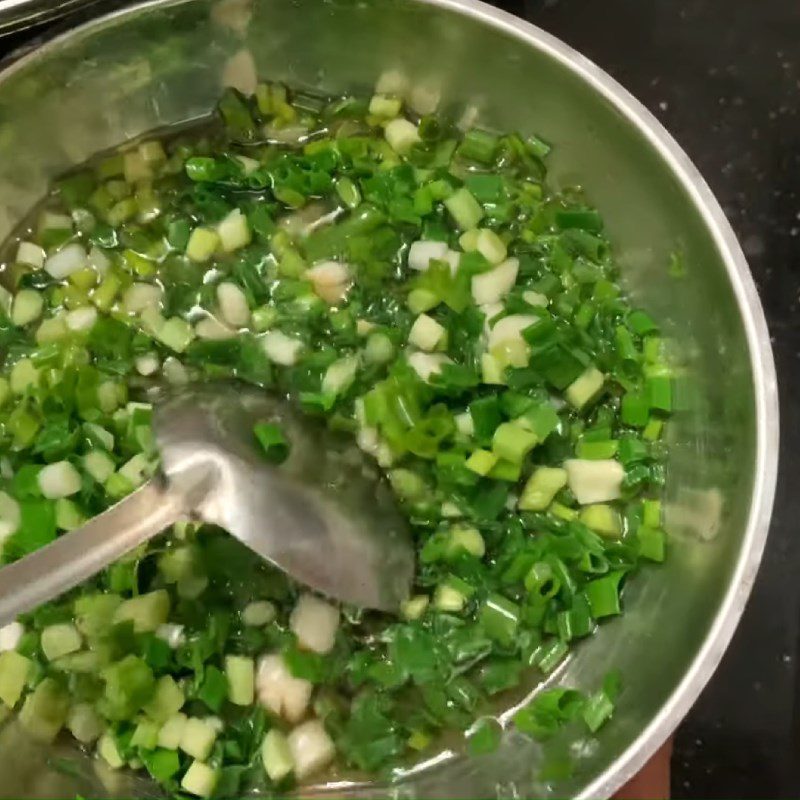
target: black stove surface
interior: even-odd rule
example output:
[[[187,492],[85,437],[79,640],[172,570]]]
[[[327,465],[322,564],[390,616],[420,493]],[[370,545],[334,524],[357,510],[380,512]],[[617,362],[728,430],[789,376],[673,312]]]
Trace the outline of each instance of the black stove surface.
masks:
[[[755,277],[768,318],[779,375],[782,415],[781,471],[771,532],[758,580],[740,626],[719,670],[678,732],[672,767],[673,793],[678,798],[800,797],[800,602],[800,534],[795,527],[800,517],[800,492],[792,489],[800,464],[800,418],[791,412],[800,405],[800,94],[800,3],[796,0],[602,0],[495,0],[495,4],[544,28],[587,55],[639,98],[666,126],[702,171],[738,234]],[[0,39],[0,55],[25,45],[42,30]]]

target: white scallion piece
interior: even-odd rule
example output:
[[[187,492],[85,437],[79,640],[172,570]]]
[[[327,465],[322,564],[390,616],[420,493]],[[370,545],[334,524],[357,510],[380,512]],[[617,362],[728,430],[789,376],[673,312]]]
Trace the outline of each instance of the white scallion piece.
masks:
[[[346,263],[328,260],[319,263],[306,270],[303,277],[312,283],[315,293],[329,304],[333,305],[343,300],[352,282],[350,268]]]
[[[481,305],[499,302],[509,293],[516,281],[519,268],[519,261],[515,258],[508,258],[490,271],[473,276],[471,283],[472,296],[476,304]]]
[[[417,317],[412,326],[409,333],[408,342],[421,350],[427,351],[431,351],[435,350],[442,340],[445,334],[445,328],[430,316],[423,313]]]
[[[138,373],[143,376],[148,377],[156,373],[160,366],[160,362],[157,353],[147,353],[139,356],[135,359],[135,367]]]
[[[274,782],[280,781],[294,769],[294,761],[285,734],[274,728],[267,732],[261,745],[261,759],[268,777]]]
[[[139,144],[138,151],[143,160],[147,163],[159,163],[165,161],[167,157],[161,142],[157,140],[153,140],[143,142]]]
[[[108,451],[113,451],[115,440],[113,435],[103,427],[95,423],[85,423],[84,427],[87,433],[91,436],[92,440],[97,442]]]
[[[103,485],[115,471],[115,464],[111,457],[105,452],[101,450],[92,450],[83,457],[82,463],[85,470],[94,480]]]
[[[74,242],[66,245],[55,253],[47,257],[44,264],[44,268],[47,273],[58,280],[62,280],[79,271],[85,268],[88,264],[86,252],[81,244]]]
[[[219,775],[218,771],[199,760],[195,760],[189,767],[181,780],[181,788],[187,792],[201,798],[209,798],[213,794]]]
[[[157,310],[160,306],[163,292],[159,286],[152,284],[140,282],[135,282],[123,293],[122,303],[124,310],[129,314],[141,314],[145,309],[152,308]]]
[[[222,78],[222,85],[235,88],[246,96],[253,95],[256,90],[258,81],[256,64],[251,51],[247,48],[243,48],[229,58],[223,67]]]
[[[460,266],[462,254],[461,252],[450,249],[448,249],[444,259],[449,265],[452,276],[456,274]]]
[[[91,704],[86,702],[82,702],[71,705],[66,723],[66,727],[78,741],[85,745],[92,744],[102,735],[105,729],[105,722]]]
[[[625,475],[624,469],[620,463],[609,459],[605,460],[569,459],[564,462],[564,466],[567,472],[569,487],[581,505],[586,505],[606,502],[617,499],[621,496],[621,485]]]
[[[68,461],[60,461],[45,466],[39,472],[37,478],[39,487],[44,497],[48,499],[56,499],[73,495],[81,490],[81,477],[75,467]]]
[[[188,384],[190,377],[188,371],[184,365],[176,358],[170,356],[164,361],[163,368],[163,374],[168,383],[175,386]]]
[[[356,435],[356,442],[358,447],[363,451],[377,458],[380,446],[380,439],[377,429],[370,427],[362,427]]]
[[[256,692],[259,702],[268,710],[277,715],[282,716],[290,722],[297,722],[306,712],[313,688],[311,682],[292,676],[281,655],[271,654],[262,657],[258,664],[256,679]]]
[[[186,249],[186,254],[189,259],[198,263],[206,262],[214,253],[220,244],[220,238],[217,232],[208,228],[202,227],[197,227],[191,232]]]
[[[532,290],[526,290],[522,296],[524,301],[530,305],[535,306],[545,307],[549,305],[549,300],[546,295],[540,293]]]
[[[179,317],[171,317],[163,322],[156,333],[156,338],[175,352],[184,352],[196,335],[194,331],[187,321]]]
[[[34,243],[26,241],[21,241],[18,247],[16,257],[16,261],[20,263],[25,264],[41,269],[44,263],[46,256],[44,249]]]
[[[489,229],[481,229],[478,233],[476,240],[476,250],[480,253],[491,263],[495,265],[499,265],[506,259],[507,251],[506,245],[500,237],[493,231]]]
[[[380,117],[386,119],[391,119],[397,116],[400,112],[402,105],[402,101],[398,98],[376,93],[371,99],[368,108],[369,114],[375,117]]]
[[[407,358],[410,365],[417,373],[422,380],[428,382],[432,375],[440,373],[443,366],[453,361],[445,355],[437,353],[432,354],[419,351],[409,354]]]
[[[358,319],[356,322],[356,331],[358,335],[363,337],[368,335],[376,326],[376,324],[364,319]]]
[[[41,345],[61,340],[67,336],[68,332],[63,313],[61,313],[56,316],[49,318],[43,320],[37,329],[35,336],[37,343]]]
[[[11,308],[11,321],[17,326],[21,327],[37,319],[41,316],[44,304],[43,296],[38,292],[32,289],[22,289],[15,295]]]
[[[534,324],[539,319],[531,315],[524,315],[516,314],[503,317],[496,322],[491,328],[488,339],[488,346],[490,351],[509,342],[521,342],[528,346],[522,336],[522,331]]]
[[[5,492],[0,491],[0,551],[2,548],[2,543],[18,529],[21,518],[21,514],[20,507],[17,501]]]
[[[236,284],[229,282],[222,282],[217,287],[216,293],[222,318],[230,327],[241,328],[248,324],[250,317],[250,311],[245,293]]]
[[[72,217],[67,214],[58,214],[54,211],[42,211],[39,220],[39,232],[50,231],[72,231]]]
[[[330,285],[335,285],[348,281],[350,277],[349,268],[347,264],[336,261],[329,260],[318,263],[306,270],[303,277],[315,284]]]
[[[455,416],[455,422],[457,431],[464,436],[471,437],[474,435],[474,422],[471,414],[468,410]]]
[[[379,94],[404,96],[409,87],[409,79],[407,74],[398,69],[387,69],[379,76],[375,86],[375,92]]]
[[[60,214],[50,211],[43,211],[39,219],[38,230],[42,232],[49,230],[72,230],[73,226],[73,221],[70,215]]]
[[[25,631],[24,627],[21,623],[14,621],[0,628],[0,652],[15,650]]]
[[[194,331],[198,338],[206,340],[224,340],[236,337],[236,331],[224,324],[213,316],[206,316],[195,325]]]
[[[233,252],[245,246],[250,243],[252,235],[246,218],[240,209],[233,209],[217,226],[217,232],[222,250],[226,252]]]
[[[322,722],[316,718],[303,723],[292,730],[286,739],[294,762],[294,768],[296,779],[301,780],[319,771],[331,762],[335,754],[335,747]]]
[[[263,127],[263,131],[267,139],[271,142],[280,143],[290,145],[298,145],[304,142],[307,138],[309,134],[309,128],[300,124],[293,124],[280,127],[268,121]]]
[[[303,347],[302,341],[289,336],[279,331],[269,331],[262,339],[262,345],[269,359],[278,365],[289,366],[295,364]]]
[[[100,275],[105,275],[111,265],[110,259],[102,249],[95,245],[93,245],[88,254],[87,259],[87,264]]]
[[[155,632],[155,636],[167,643],[171,649],[176,649],[184,643],[186,638],[183,625],[170,623],[165,623],[158,626]]]
[[[354,381],[359,367],[359,360],[355,357],[352,356],[339,359],[331,364],[327,369],[323,378],[321,386],[323,392],[338,395],[346,391]]]
[[[409,106],[418,114],[422,116],[433,114],[436,110],[439,104],[441,97],[441,93],[438,87],[422,84],[415,84],[410,91],[408,102]]]
[[[408,264],[411,269],[421,271],[425,271],[429,268],[431,259],[440,260],[445,260],[449,251],[446,242],[418,240],[412,243],[408,252]]]
[[[40,375],[39,371],[30,359],[24,358],[16,362],[12,368],[9,378],[9,383],[12,394],[23,395],[27,389],[38,384]]]
[[[267,600],[250,602],[242,611],[242,621],[246,626],[253,627],[260,627],[268,624],[274,620],[277,613],[274,604]]]
[[[257,160],[246,156],[236,155],[234,157],[242,167],[245,176],[249,176],[260,167],[260,162]]]
[[[395,152],[402,155],[408,152],[415,143],[421,141],[418,129],[412,122],[402,118],[397,118],[389,122],[385,127],[384,132],[386,140]]]
[[[289,624],[291,629],[295,634],[301,647],[322,654],[329,652],[333,647],[340,617],[338,608],[327,602],[313,595],[306,593],[301,595],[290,616]]]
[[[176,712],[165,721],[158,733],[158,746],[168,749],[177,750],[180,744],[188,719],[186,715],[180,712]]]
[[[125,181],[132,184],[141,181],[149,180],[152,176],[152,171],[149,163],[145,160],[137,148],[136,150],[131,150],[123,154],[124,173]]]
[[[74,332],[84,332],[89,330],[93,327],[97,320],[98,314],[97,310],[92,306],[86,306],[66,312],[64,319],[67,328]]]
[[[134,487],[142,486],[151,471],[151,467],[150,463],[144,454],[139,453],[127,461],[117,472],[128,480]]]

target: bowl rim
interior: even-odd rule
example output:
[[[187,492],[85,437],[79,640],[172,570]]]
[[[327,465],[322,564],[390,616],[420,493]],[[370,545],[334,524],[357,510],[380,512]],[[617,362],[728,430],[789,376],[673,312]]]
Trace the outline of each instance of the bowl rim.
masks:
[[[550,33],[524,19],[479,0],[403,0],[408,3],[435,7],[471,18],[508,35],[554,59],[611,104],[652,146],[679,182],[702,219],[724,263],[746,335],[752,375],[756,419],[752,497],[741,549],[726,591],[706,637],[682,679],[647,726],[611,764],[576,795],[576,799],[608,797],[633,778],[682,721],[717,668],[733,636],[755,582],[769,530],[777,480],[779,453],[779,405],[776,370],[766,319],[751,271],[737,238],[716,197],[694,163],[660,121],[619,82],[584,55]],[[0,83],[27,65],[76,36],[87,35],[126,16],[159,6],[183,4],[194,0],[146,0],[121,7],[63,31],[7,64],[0,64]]]

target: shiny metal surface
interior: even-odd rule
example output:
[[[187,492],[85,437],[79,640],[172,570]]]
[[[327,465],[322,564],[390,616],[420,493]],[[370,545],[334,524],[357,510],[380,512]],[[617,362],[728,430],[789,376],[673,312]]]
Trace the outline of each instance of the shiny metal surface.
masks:
[[[163,472],[104,513],[25,558],[0,569],[0,626],[71,589],[137,546],[152,538],[180,519],[189,516],[224,528],[254,551],[302,583],[337,600],[367,608],[394,612],[409,594],[414,568],[414,552],[407,528],[377,470],[353,444],[293,414],[284,401],[244,387],[224,384],[192,386],[154,406],[154,427]],[[268,464],[258,450],[252,427],[258,422],[278,423],[291,445],[290,457],[278,468]]]
[[[610,795],[639,768],[680,721],[712,673],[730,639],[753,582],[766,536],[777,470],[778,416],[774,369],[765,322],[744,257],[723,214],[700,175],[659,123],[629,94],[593,64],[542,31],[480,3],[463,0],[186,0],[156,1],[95,22],[53,42],[0,74],[0,110],[5,121],[0,139],[0,236],[41,196],[51,175],[99,150],[150,129],[203,116],[211,108],[224,81],[248,89],[255,74],[331,90],[368,90],[389,70],[404,80],[412,103],[440,96],[442,106],[459,116],[466,110],[482,124],[536,133],[557,145],[549,161],[555,185],[579,183],[604,214],[630,293],[663,322],[679,373],[675,394],[679,410],[669,428],[671,450],[666,505],[671,541],[668,563],[645,573],[625,589],[626,614],[580,646],[556,680],[591,691],[608,669],[620,668],[625,682],[615,719],[595,738],[573,742],[573,775],[543,783],[538,770],[548,750],[509,731],[497,753],[476,760],[444,754],[436,763],[402,780],[402,788],[349,787],[349,793],[436,797],[509,795],[598,797]],[[676,252],[686,269],[677,276],[667,268]],[[18,789],[34,795],[39,789],[28,784]]]
[[[66,15],[74,11],[83,11],[100,0],[0,0],[0,36],[28,28],[35,25]]]

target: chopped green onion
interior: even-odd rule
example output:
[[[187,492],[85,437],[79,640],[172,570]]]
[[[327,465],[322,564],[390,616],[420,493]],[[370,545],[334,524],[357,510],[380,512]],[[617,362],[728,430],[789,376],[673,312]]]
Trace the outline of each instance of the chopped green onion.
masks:
[[[659,527],[661,523],[662,509],[660,500],[654,500],[648,499],[643,501],[642,508],[642,524],[649,527],[654,528]]]
[[[463,231],[467,231],[476,228],[484,215],[484,211],[474,197],[467,189],[462,187],[444,200],[444,204],[457,226]]]
[[[518,507],[525,511],[542,511],[548,507],[557,493],[567,484],[567,473],[565,469],[546,467],[538,467],[531,476],[525,486],[518,502]]]
[[[598,370],[592,366],[585,371],[572,383],[566,388],[565,395],[568,401],[577,409],[581,409],[590,402],[596,399],[602,390],[605,380],[605,376]]]
[[[473,452],[467,460],[465,464],[467,468],[481,476],[485,476],[489,474],[498,462],[498,456],[490,451],[479,449]]]
[[[568,644],[558,639],[556,639],[542,645],[537,653],[533,663],[545,674],[550,674],[563,660],[567,656],[569,649]]]
[[[490,595],[486,600],[479,613],[479,620],[484,630],[490,638],[494,639],[507,646],[512,644],[518,625],[520,617],[520,611],[517,605],[501,595],[495,593]]]
[[[6,242],[4,288],[0,289],[0,434],[0,565],[24,557],[100,513],[153,477],[158,465],[152,407],[143,401],[151,383],[242,382],[280,395],[340,435],[342,449],[317,460],[322,479],[346,502],[364,473],[385,479],[373,500],[394,495],[416,551],[413,582],[396,615],[373,615],[317,597],[216,527],[182,519],[158,540],[135,549],[78,588],[0,631],[0,658],[0,719],[17,714],[21,726],[46,743],[65,731],[97,752],[102,767],[146,771],[162,793],[224,798],[242,796],[260,782],[277,793],[319,779],[335,754],[336,768],[383,774],[436,747],[449,729],[467,730],[470,753],[495,749],[502,729],[483,715],[489,697],[528,686],[528,668],[552,675],[582,638],[621,611],[620,586],[667,552],[659,494],[666,477],[664,423],[680,402],[680,385],[656,320],[632,305],[618,282],[617,248],[578,188],[552,186],[543,162],[551,146],[529,133],[490,133],[435,113],[430,91],[396,72],[382,77],[373,97],[333,98],[276,83],[253,83],[252,66],[242,51],[225,66],[229,82],[255,87],[254,95],[226,89],[214,125],[133,142],[58,179],[43,206],[19,226],[26,239]],[[619,689],[611,675],[598,693],[548,686],[516,718],[521,731],[543,739],[575,723],[594,732],[610,718]],[[265,418],[252,431],[266,459],[277,464],[292,456],[285,429]]]
[[[647,378],[646,383],[646,387],[647,397],[650,408],[669,413],[672,411],[672,382],[669,376],[658,375]]]
[[[597,619],[621,613],[620,596],[620,582],[624,576],[624,572],[614,572],[596,579],[586,584],[585,592],[591,611],[592,616]]]
[[[648,425],[650,405],[647,398],[640,394],[636,394],[626,393],[622,399],[621,408],[621,418],[624,423],[633,427],[643,427]]]
[[[492,718],[481,718],[467,733],[467,744],[469,752],[472,756],[478,756],[494,752],[499,746],[502,736],[502,728],[498,722]]]
[[[595,233],[600,232],[603,227],[602,219],[596,211],[589,209],[583,210],[560,210],[555,213],[555,222],[560,230],[579,229]]]
[[[636,535],[639,546],[639,553],[641,557],[659,563],[664,562],[666,547],[666,537],[664,531],[654,527],[645,524],[639,527]]]
[[[601,459],[609,459],[618,453],[619,446],[619,442],[615,440],[601,441],[588,441],[584,439],[577,444],[576,452],[579,458],[592,460]]]
[[[488,164],[492,163],[498,144],[498,138],[488,132],[473,128],[465,133],[464,138],[458,150],[458,154],[464,158],[476,161],[482,164]]]
[[[588,527],[602,536],[610,538],[616,538],[620,536],[621,532],[621,524],[617,511],[609,505],[600,503],[584,507],[579,514],[580,521]]]
[[[503,423],[495,430],[492,440],[492,450],[500,458],[515,464],[520,464],[526,455],[539,441],[537,435],[516,423]]]
[[[587,726],[592,733],[596,733],[606,722],[611,716],[614,710],[614,704],[604,691],[601,691],[596,693],[588,698],[582,713],[583,718]]]
[[[279,464],[283,462],[288,458],[290,451],[290,446],[279,426],[271,423],[257,423],[254,427],[254,434],[262,449],[263,454],[266,459],[272,463]]]
[[[648,314],[640,310],[635,310],[628,315],[627,322],[632,331],[639,336],[643,336],[658,332],[658,327]]]

